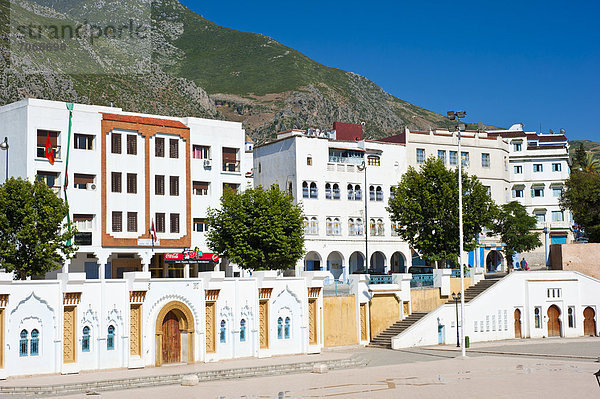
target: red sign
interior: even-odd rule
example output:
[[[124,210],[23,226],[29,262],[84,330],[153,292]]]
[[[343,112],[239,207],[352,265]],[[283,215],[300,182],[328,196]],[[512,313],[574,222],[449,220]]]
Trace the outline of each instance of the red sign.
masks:
[[[183,251],[185,252],[167,253],[164,254],[164,259],[167,261],[177,261],[185,263],[185,261],[195,262],[198,261],[203,262],[209,261],[218,262],[219,258],[218,253],[208,253],[193,251]]]

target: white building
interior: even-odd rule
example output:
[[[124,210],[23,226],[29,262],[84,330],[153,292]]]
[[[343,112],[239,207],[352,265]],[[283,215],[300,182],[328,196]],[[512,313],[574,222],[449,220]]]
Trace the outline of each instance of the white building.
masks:
[[[240,123],[194,118],[177,118],[125,112],[119,108],[75,104],[72,117],[72,134],[68,148],[69,110],[64,102],[29,99],[0,107],[0,123],[9,142],[9,176],[42,179],[63,198],[67,172],[69,181],[67,193],[71,217],[79,231],[75,239],[80,251],[74,259],[63,268],[63,272],[85,272],[88,278],[119,278],[127,271],[150,271],[154,278],[195,276],[199,270],[213,270],[215,265],[210,256],[199,263],[189,265],[165,263],[163,254],[197,247],[203,253],[207,252],[204,235],[208,207],[217,207],[224,188],[242,189],[251,184],[251,153],[253,144],[247,137]],[[44,155],[44,146],[49,138],[56,158],[53,166]],[[152,247],[149,231],[153,222],[159,239]],[[69,156],[68,173],[66,167],[67,152]]]
[[[332,132],[321,132],[316,130],[283,132],[273,141],[254,148],[254,184],[268,187],[276,183],[282,189],[289,190],[296,202],[302,203],[305,216],[305,241],[306,257],[296,266],[296,275],[301,270],[329,270],[335,278],[347,278],[348,274],[365,268],[365,252],[369,253],[369,268],[381,272],[403,272],[410,264],[411,254],[409,246],[397,236],[386,209],[392,186],[396,185],[405,171],[405,146],[400,144],[371,141],[362,142],[362,127],[358,125],[336,123]],[[366,170],[361,166],[366,159]]]

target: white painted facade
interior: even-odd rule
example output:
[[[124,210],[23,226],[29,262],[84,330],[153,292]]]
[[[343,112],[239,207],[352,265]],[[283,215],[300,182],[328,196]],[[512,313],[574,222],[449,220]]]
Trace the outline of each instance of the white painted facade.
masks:
[[[365,195],[367,200],[367,220],[369,267],[380,272],[400,272],[410,266],[411,253],[408,245],[395,235],[389,215],[385,209],[393,186],[397,184],[405,170],[405,147],[401,145],[367,140],[363,147],[362,142],[336,140],[325,135],[308,134],[304,130],[281,133],[276,141],[254,147],[254,184],[266,187],[276,184],[283,190],[288,190],[293,196],[295,201],[302,204],[305,216],[305,258],[296,265],[296,276],[302,270],[328,270],[336,278],[347,280],[348,274],[364,268],[365,244]],[[366,170],[367,183],[365,186],[365,171],[360,168],[365,156],[368,160]]]

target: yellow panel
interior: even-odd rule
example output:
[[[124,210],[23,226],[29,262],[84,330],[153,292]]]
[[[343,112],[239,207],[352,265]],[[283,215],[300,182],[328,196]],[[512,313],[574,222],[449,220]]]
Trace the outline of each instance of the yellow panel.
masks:
[[[356,316],[355,296],[351,296],[329,296],[323,297],[323,316],[324,338],[324,346],[328,347],[350,345],[357,345]]]
[[[259,320],[260,324],[259,328],[260,336],[260,348],[265,349],[269,347],[269,332],[268,328],[269,322],[268,324],[269,319],[268,312],[268,301],[261,301],[259,309]]]
[[[367,320],[367,310],[366,303],[362,303],[361,305],[360,303],[360,315],[361,337],[361,341],[366,341],[370,338],[368,337]]]
[[[376,337],[381,332],[399,320],[400,316],[399,311],[399,302],[394,294],[386,294],[382,295],[376,295],[372,297],[369,308],[370,320],[370,333],[372,338]]]
[[[4,316],[4,309],[0,309],[0,368],[4,368]]]
[[[309,299],[308,307],[309,315],[309,345],[315,345],[318,343],[317,326],[317,299]]]
[[[72,363],[76,361],[76,335],[76,306],[69,306],[64,308],[63,342],[63,359],[64,363]]]
[[[212,353],[216,352],[215,331],[215,316],[216,302],[207,302],[206,305],[206,353]]]
[[[142,314],[141,310],[143,306],[140,304],[131,304],[130,307],[130,354],[136,356],[141,356],[142,352],[141,343],[142,331],[141,322]]]

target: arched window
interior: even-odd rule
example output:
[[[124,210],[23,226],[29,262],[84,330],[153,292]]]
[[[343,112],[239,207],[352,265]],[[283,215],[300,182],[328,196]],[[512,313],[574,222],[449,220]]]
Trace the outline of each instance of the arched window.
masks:
[[[575,327],[574,314],[574,309],[573,307],[569,307],[568,310],[568,324],[569,328],[573,328]]]
[[[332,199],[332,188],[330,183],[326,183],[325,186],[325,191],[326,199]]]
[[[305,180],[302,184],[302,188],[303,198],[309,198],[309,191],[308,184]]]
[[[390,198],[394,198],[395,196],[395,188],[394,186],[390,186]]]
[[[375,201],[375,187],[371,185],[369,188],[369,200],[371,201]]]
[[[351,237],[352,236],[356,235],[355,224],[354,219],[350,218],[349,217],[348,224],[348,233]]]
[[[310,185],[310,198],[317,199],[318,197],[318,191],[316,183],[312,182]]]
[[[307,157],[306,164],[307,162],[307,166],[311,166],[312,164],[312,156],[309,154]]]
[[[375,219],[370,219],[369,222],[370,235],[372,236],[376,235],[376,228]]]
[[[340,198],[340,189],[338,184],[336,183],[334,184],[333,185],[333,199],[335,200],[339,200]]]
[[[363,226],[363,222],[361,218],[357,218],[355,222],[355,225],[356,235],[363,235],[363,230],[364,232]]]
[[[28,331],[26,330],[22,330],[20,334],[20,356],[28,356]]]
[[[333,223],[331,218],[326,218],[326,234],[329,235],[333,235]]]
[[[319,231],[318,226],[318,221],[316,217],[312,217],[310,221],[310,234],[314,235],[318,235]]]
[[[245,342],[246,340],[246,321],[247,320],[243,319],[240,322],[240,340],[241,342]]]
[[[355,185],[355,200],[357,201],[361,201],[362,199],[362,190],[360,185]]]
[[[383,236],[384,234],[384,227],[383,220],[381,219],[377,219],[377,221],[376,232],[378,236]]]
[[[221,320],[220,325],[220,343],[225,343],[226,341],[226,324],[225,320]]]
[[[278,339],[282,339],[283,335],[283,320],[280,316],[277,321],[277,335]]]
[[[30,352],[30,356],[37,356],[39,353],[39,332],[37,329],[33,329],[31,332]]]
[[[352,184],[348,184],[347,189],[348,195],[347,197],[349,201],[354,200],[354,188]]]
[[[534,322],[535,328],[541,328],[541,309],[540,307],[536,307],[534,311]]]
[[[336,235],[341,235],[341,226],[340,219],[338,218],[334,218],[333,223],[333,234]]]
[[[304,217],[304,233],[306,234],[310,234],[310,228],[309,221],[307,217]]]
[[[86,325],[83,329],[82,342],[82,352],[89,352],[90,350],[90,328]]]
[[[377,186],[376,189],[376,201],[383,201],[383,190],[381,186]]]
[[[392,221],[391,224],[391,235],[394,236],[398,236],[398,230],[397,232],[398,226],[397,222]]]
[[[284,336],[285,339],[289,339],[290,337],[290,318],[288,317],[285,318]]]
[[[114,350],[115,346],[115,338],[114,340],[115,334],[115,327],[111,325],[108,327],[107,342],[107,350]]]

